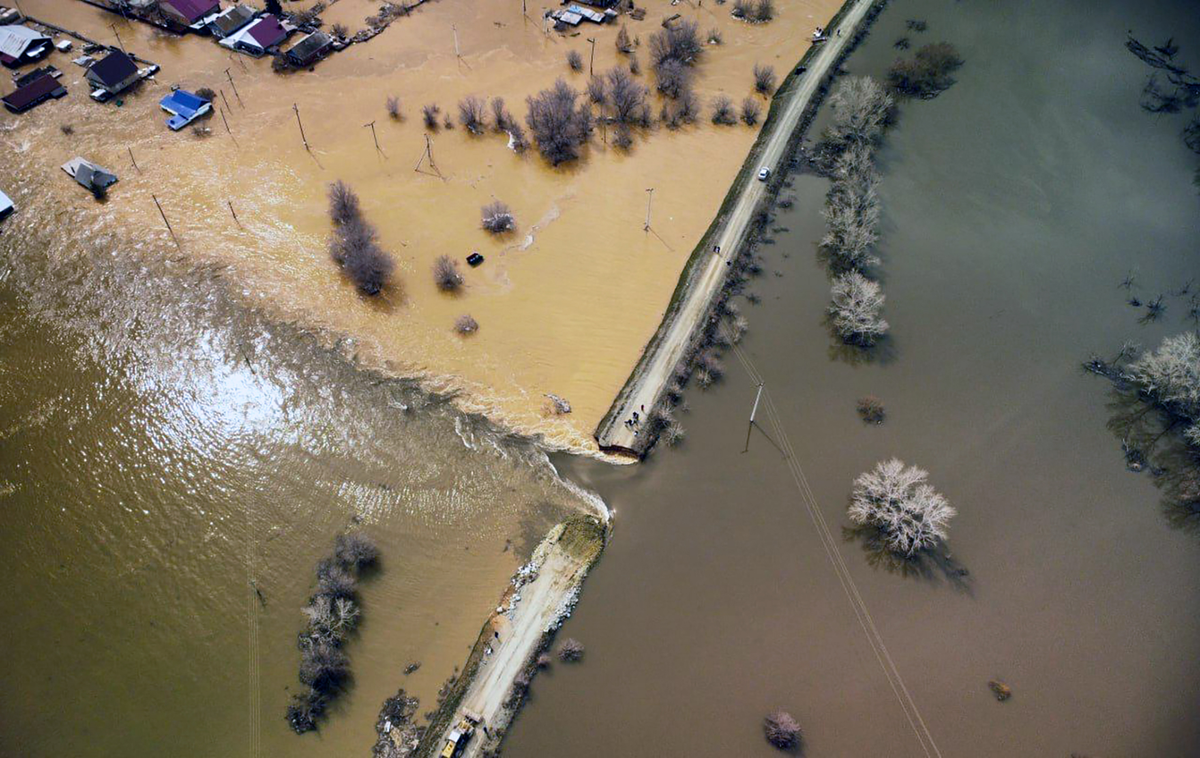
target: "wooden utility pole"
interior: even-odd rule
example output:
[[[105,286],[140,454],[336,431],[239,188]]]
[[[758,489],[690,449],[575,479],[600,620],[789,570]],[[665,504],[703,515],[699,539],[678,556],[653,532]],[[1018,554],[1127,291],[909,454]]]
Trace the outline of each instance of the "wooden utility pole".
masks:
[[[224,101],[227,110],[231,110],[231,106],[228,102],[227,98],[224,94],[223,89],[219,89],[219,92],[223,101]]]
[[[121,48],[123,53],[128,54],[127,50],[125,50],[123,43],[120,38],[114,22],[114,24],[110,24],[110,28],[112,28],[114,32],[114,36],[117,38],[118,44]]]
[[[371,130],[376,150],[381,153],[383,153],[379,145],[375,128],[375,119],[367,124],[364,124],[363,127],[365,128],[369,127]]]
[[[594,57],[596,38],[592,37],[587,39],[591,44],[591,50],[589,64],[589,76],[594,76]]]
[[[232,205],[231,201],[227,200],[228,207],[235,222],[240,228],[241,226],[240,222]]]
[[[223,109],[219,109],[219,112],[222,118],[224,125],[231,137],[233,136]]]
[[[456,25],[452,25],[452,29],[454,37],[455,49],[456,58],[461,58],[460,48]]]
[[[305,135],[299,113],[298,106],[295,102],[293,105],[293,109],[295,113],[303,143],[306,150],[310,150],[310,147]]]
[[[244,108],[244,105],[240,98],[240,95],[237,90],[234,82],[230,73],[230,69],[226,67],[225,72],[233,90],[235,93],[235,97],[239,103],[240,106]]]
[[[651,209],[652,197],[654,188],[647,188],[648,198],[647,211],[644,229],[644,231],[650,231]]]
[[[141,171],[136,162],[133,155],[131,148],[127,146],[127,150],[128,150],[131,161],[135,169],[140,175]]]
[[[170,224],[161,205],[154,194],[151,194],[155,204],[158,209],[163,220],[178,249],[181,249],[181,245]]]

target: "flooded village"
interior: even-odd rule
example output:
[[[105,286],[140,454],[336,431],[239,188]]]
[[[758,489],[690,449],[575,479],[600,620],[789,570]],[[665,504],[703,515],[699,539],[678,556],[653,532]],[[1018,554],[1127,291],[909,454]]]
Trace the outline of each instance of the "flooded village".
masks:
[[[0,503],[5,503],[6,645],[19,654],[0,702],[0,753],[347,756],[587,755],[1193,755],[1198,735],[1185,714],[1200,685],[1195,669],[1200,448],[1195,266],[1198,30],[1182,2],[1026,9],[938,0],[413,0],[16,0],[0,10],[0,93]]]

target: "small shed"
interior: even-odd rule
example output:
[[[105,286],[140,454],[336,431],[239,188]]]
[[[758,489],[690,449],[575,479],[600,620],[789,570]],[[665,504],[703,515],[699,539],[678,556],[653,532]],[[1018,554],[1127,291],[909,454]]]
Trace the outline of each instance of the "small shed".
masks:
[[[197,119],[212,111],[212,106],[210,101],[191,92],[179,89],[174,91],[163,97],[160,101],[160,107],[173,115],[166,122],[169,128],[175,131],[182,129]]]
[[[115,95],[130,87],[139,80],[139,71],[134,61],[124,52],[120,50],[114,50],[95,63],[87,70],[86,77],[96,88],[105,92],[109,95]]]
[[[14,68],[37,61],[49,54],[52,48],[52,38],[21,25],[5,25],[0,27],[0,63],[10,68]]]
[[[15,113],[21,113],[29,110],[47,100],[61,98],[67,94],[67,90],[52,76],[45,74],[2,98],[4,106],[9,110]]]

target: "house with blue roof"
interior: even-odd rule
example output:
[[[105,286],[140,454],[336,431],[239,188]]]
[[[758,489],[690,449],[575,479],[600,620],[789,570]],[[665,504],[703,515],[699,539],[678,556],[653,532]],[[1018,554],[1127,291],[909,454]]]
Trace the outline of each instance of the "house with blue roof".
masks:
[[[173,130],[178,131],[211,111],[211,102],[191,92],[180,89],[171,92],[160,100],[160,107],[173,115],[165,122]]]

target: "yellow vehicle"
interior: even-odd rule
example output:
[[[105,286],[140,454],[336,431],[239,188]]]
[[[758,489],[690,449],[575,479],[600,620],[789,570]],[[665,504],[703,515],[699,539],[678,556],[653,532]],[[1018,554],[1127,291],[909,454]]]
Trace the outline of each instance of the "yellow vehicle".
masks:
[[[440,754],[440,758],[455,758],[460,755],[474,734],[476,725],[480,723],[482,717],[470,711],[464,710],[462,719],[449,733],[446,744]]]

